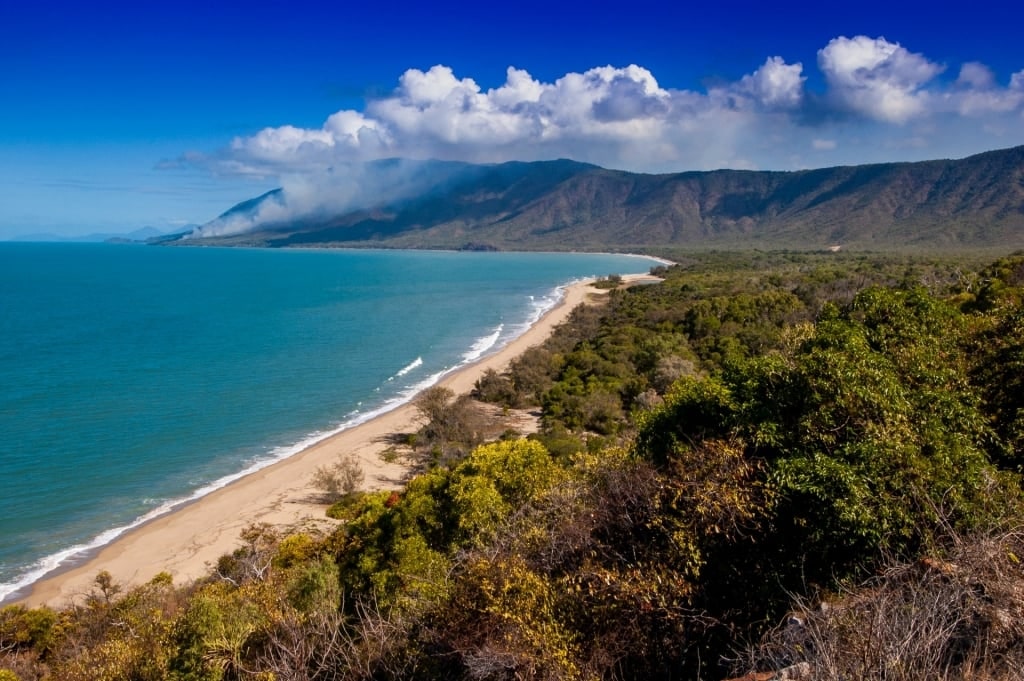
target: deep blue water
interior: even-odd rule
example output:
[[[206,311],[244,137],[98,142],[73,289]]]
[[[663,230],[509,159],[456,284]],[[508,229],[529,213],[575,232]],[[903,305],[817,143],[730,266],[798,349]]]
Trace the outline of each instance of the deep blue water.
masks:
[[[557,301],[559,286],[585,276],[648,271],[651,260],[611,255],[163,248],[117,245],[0,243],[0,572],[0,599],[82,549],[107,543],[123,529],[182,500],[209,492],[248,470],[293,453],[311,441],[397,405],[453,368],[501,346]]]

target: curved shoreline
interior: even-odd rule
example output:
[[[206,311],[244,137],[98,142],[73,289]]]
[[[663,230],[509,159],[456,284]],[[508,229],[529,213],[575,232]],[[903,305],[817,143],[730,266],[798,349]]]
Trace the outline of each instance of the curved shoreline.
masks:
[[[396,488],[403,484],[404,465],[384,463],[377,454],[387,447],[387,436],[418,428],[416,409],[410,401],[371,419],[317,441],[300,452],[244,476],[200,498],[182,503],[164,514],[128,530],[108,544],[85,554],[83,563],[58,567],[32,584],[29,593],[18,595],[11,602],[29,605],[64,606],[89,592],[96,573],[106,569],[117,582],[129,587],[144,583],[160,572],[169,572],[179,584],[205,575],[220,556],[239,547],[241,529],[258,522],[284,527],[306,524],[328,526],[334,523],[324,515],[325,506],[309,482],[318,467],[333,462],[341,454],[355,454],[366,473],[366,489]],[[603,293],[584,282],[568,284],[560,301],[520,335],[490,355],[455,369],[437,382],[459,394],[470,392],[476,380],[488,369],[501,370],[514,358],[546,339],[554,327],[566,320],[573,307]],[[626,279],[642,279],[647,275],[633,275]]]

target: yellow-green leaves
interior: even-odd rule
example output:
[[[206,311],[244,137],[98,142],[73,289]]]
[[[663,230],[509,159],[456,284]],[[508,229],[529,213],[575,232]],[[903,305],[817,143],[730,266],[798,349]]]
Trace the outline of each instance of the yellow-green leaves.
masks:
[[[460,536],[471,541],[494,528],[498,522],[512,510],[523,504],[536,500],[542,493],[564,477],[562,469],[555,463],[542,445],[533,440],[513,440],[484,445],[476,449],[468,459],[455,468],[451,477],[450,495]]]

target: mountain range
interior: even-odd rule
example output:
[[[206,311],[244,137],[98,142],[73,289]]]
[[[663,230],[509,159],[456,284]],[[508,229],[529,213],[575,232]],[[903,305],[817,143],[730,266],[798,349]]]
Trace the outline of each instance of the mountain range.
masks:
[[[653,175],[611,170],[567,160],[477,165],[435,161],[413,162],[419,177],[437,175],[439,181],[402,198],[376,202],[367,196],[358,210],[319,211],[274,221],[254,222],[249,230],[228,236],[204,237],[199,229],[187,242],[281,247],[322,245],[364,247],[499,249],[503,250],[648,249],[653,247],[858,248],[912,247],[917,248],[1024,247],[1024,146],[978,154],[964,159],[835,167],[791,172],[728,170]],[[235,206],[213,222],[256,216],[269,202],[287,207],[287,195],[279,189]]]

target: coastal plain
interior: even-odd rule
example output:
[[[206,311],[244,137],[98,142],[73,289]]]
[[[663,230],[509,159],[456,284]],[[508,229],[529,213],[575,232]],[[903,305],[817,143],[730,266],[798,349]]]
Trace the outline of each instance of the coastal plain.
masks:
[[[129,587],[141,584],[166,571],[178,585],[201,577],[209,573],[219,557],[241,546],[240,533],[248,526],[264,523],[283,528],[323,526],[336,522],[325,517],[326,505],[312,481],[317,468],[335,463],[340,456],[354,456],[364,471],[366,489],[398,488],[403,484],[405,469],[401,463],[386,463],[379,455],[388,445],[389,435],[413,432],[419,427],[417,409],[410,402],[364,423],[325,438],[297,454],[247,476],[130,531],[75,566],[62,567],[36,582],[20,602],[30,606],[63,607],[82,599],[91,591],[96,574],[106,570],[117,584]],[[592,301],[605,293],[584,281],[567,286],[562,300],[519,337],[475,363],[447,374],[438,383],[458,394],[469,393],[477,379],[489,370],[500,371],[525,350],[544,341],[556,326],[565,321],[576,306]],[[645,275],[629,275],[622,277],[627,283],[650,278]]]

